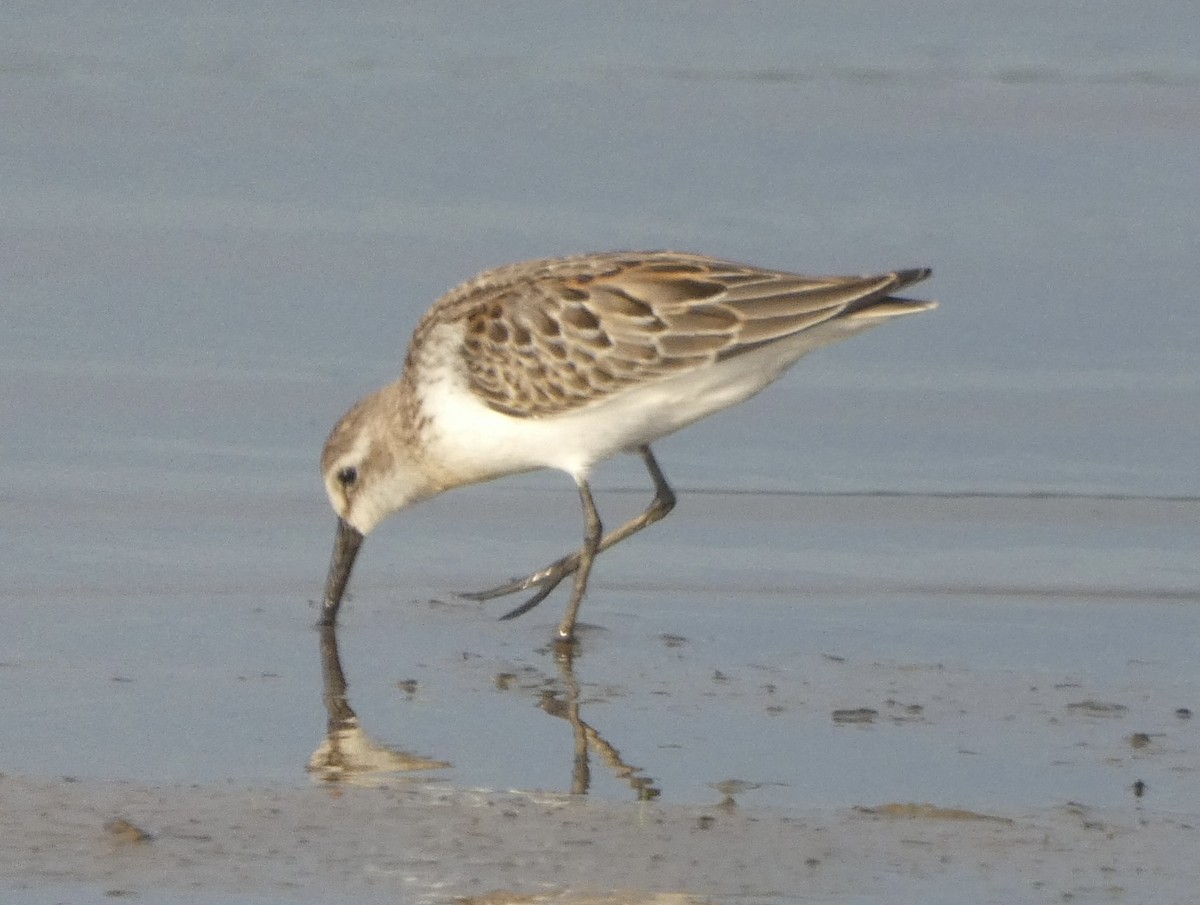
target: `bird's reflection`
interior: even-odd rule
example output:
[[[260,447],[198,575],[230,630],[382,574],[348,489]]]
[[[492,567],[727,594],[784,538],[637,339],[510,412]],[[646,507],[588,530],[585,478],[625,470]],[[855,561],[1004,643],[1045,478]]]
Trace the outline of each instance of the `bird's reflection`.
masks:
[[[333,782],[368,782],[382,774],[448,768],[450,763],[425,758],[376,742],[366,735],[360,727],[358,719],[348,700],[346,683],[339,655],[335,627],[319,625],[323,684],[323,701],[328,717],[326,737],[310,758],[307,769],[323,780]]]
[[[374,741],[364,733],[348,699],[347,686],[339,654],[335,626],[318,626],[323,678],[323,702],[327,715],[326,737],[311,757],[307,769],[325,781],[366,783],[390,773],[449,768],[451,763],[421,757]],[[566,720],[572,728],[573,743],[570,793],[580,795],[588,794],[591,784],[591,756],[594,751],[617,777],[629,785],[638,800],[652,800],[661,794],[660,788],[637,767],[627,763],[618,750],[581,716],[581,686],[576,678],[571,653],[555,653],[557,677],[538,681],[538,706],[550,715]],[[497,687],[508,688],[511,684],[497,679]]]
[[[562,694],[552,690],[543,690],[539,705],[545,712],[568,721],[572,727],[574,739],[571,793],[581,795],[588,793],[591,783],[590,752],[595,751],[617,776],[629,785],[638,800],[651,800],[660,796],[661,790],[650,777],[642,775],[641,768],[628,764],[617,749],[580,716],[580,685],[574,673],[572,652],[555,651],[555,658],[562,684]]]

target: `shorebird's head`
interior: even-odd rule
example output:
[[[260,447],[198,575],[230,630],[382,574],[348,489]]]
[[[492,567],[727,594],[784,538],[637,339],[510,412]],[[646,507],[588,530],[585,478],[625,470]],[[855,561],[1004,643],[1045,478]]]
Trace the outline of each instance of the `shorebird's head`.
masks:
[[[404,433],[395,422],[394,409],[381,391],[357,403],[335,426],[326,443],[322,456],[322,472],[330,503],[339,520],[323,603],[322,624],[333,624],[359,548],[364,538],[387,516],[429,496],[429,482],[419,463],[413,460],[410,446],[404,442]]]

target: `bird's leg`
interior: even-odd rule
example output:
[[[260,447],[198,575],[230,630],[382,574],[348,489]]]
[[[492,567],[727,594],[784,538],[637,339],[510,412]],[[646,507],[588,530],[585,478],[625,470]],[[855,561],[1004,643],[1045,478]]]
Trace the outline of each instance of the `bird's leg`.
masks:
[[[523,614],[538,605],[566,576],[578,570],[583,550],[567,554],[544,568],[526,577],[480,592],[459,594],[464,598],[483,601],[537,587],[538,591],[530,600],[500,618],[510,619]],[[662,519],[674,508],[676,498],[648,445],[638,448],[655,486],[655,497],[644,511],[604,536],[595,552],[600,553],[649,525]]]
[[[595,506],[587,480],[578,480],[580,498],[583,506],[585,527],[584,540],[575,574],[574,588],[564,616],[558,628],[557,639],[560,643],[571,644],[574,640],[574,628],[582,599],[586,591],[587,582],[595,557],[598,552],[602,539],[602,524]]]

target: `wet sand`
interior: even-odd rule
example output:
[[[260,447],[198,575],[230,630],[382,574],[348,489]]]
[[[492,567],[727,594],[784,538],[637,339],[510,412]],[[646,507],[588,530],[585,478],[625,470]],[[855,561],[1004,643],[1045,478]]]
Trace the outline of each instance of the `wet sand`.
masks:
[[[133,782],[34,780],[8,776],[0,780],[0,865],[4,866],[6,902],[85,901],[126,898],[137,901],[220,902],[266,901],[449,902],[500,890],[512,893],[485,901],[643,902],[656,893],[689,893],[701,901],[759,903],[783,901],[985,903],[1084,901],[1186,903],[1194,892],[1195,852],[1200,841],[1200,814],[1159,811],[1149,804],[1107,809],[1077,803],[991,814],[912,803],[864,802],[864,806],[833,809],[743,808],[730,802],[704,807],[598,802],[566,795],[474,791],[394,778],[365,789],[349,785],[151,785]]]

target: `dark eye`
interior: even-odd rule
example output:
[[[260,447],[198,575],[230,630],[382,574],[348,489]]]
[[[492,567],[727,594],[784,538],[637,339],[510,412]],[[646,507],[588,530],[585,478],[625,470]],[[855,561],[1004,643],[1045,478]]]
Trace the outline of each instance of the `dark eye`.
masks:
[[[336,476],[338,480],[344,487],[349,488],[357,482],[358,478],[358,471],[356,467],[352,466],[345,466],[338,471]]]

